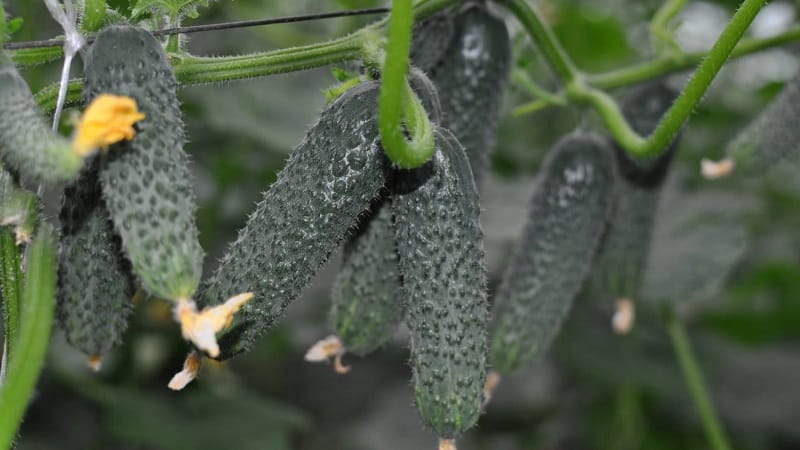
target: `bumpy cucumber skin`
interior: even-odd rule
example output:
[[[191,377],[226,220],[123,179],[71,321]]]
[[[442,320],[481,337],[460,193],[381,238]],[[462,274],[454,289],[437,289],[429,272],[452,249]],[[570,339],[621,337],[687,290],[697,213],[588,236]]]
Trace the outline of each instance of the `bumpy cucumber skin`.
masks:
[[[372,213],[362,219],[353,233],[346,241],[344,247],[343,263],[332,289],[332,307],[330,319],[332,327],[348,352],[361,356],[368,354],[385,344],[393,335],[404,314],[403,301],[400,292],[400,277],[397,266],[398,262],[395,250],[393,221],[390,200],[387,198],[375,206]]]
[[[28,85],[20,75],[9,57],[0,51],[0,154],[3,160],[9,167],[15,169],[24,178],[32,181],[44,183],[55,183],[76,178],[82,165],[82,159],[73,152],[69,141],[51,130],[38,108]]]
[[[562,139],[551,153],[543,169],[544,177],[534,193],[529,218],[522,234],[521,242],[503,278],[497,294],[492,328],[491,361],[493,369],[501,373],[510,373],[533,361],[547,349],[555,336],[589,273],[593,257],[597,248],[613,203],[614,187],[614,168],[613,159],[605,141],[591,134],[574,133]]]
[[[338,245],[361,214],[365,212],[384,186],[389,164],[380,145],[377,124],[377,82],[365,82],[347,91],[323,111],[318,121],[307,133],[303,141],[294,151],[275,182],[265,194],[212,276],[204,285],[199,301],[202,306],[217,304],[234,295],[244,292],[253,292],[255,297],[235,316],[232,326],[219,336],[222,360],[249,349],[257,338],[268,330]]]
[[[394,214],[397,251],[403,291],[407,309],[407,323],[410,333],[410,363],[412,367],[416,406],[424,422],[444,438],[452,438],[474,425],[480,413],[486,370],[487,330],[487,278],[477,192],[467,158],[457,139],[447,131],[436,128],[437,151],[431,161],[420,169],[399,172],[394,183],[392,207]]]
[[[97,163],[86,167],[77,181],[65,189],[60,217],[62,228],[59,256],[57,303],[57,317],[69,343],[89,356],[102,356],[120,343],[132,308],[131,300],[134,293],[134,285],[130,269],[130,263],[124,258],[119,238],[113,231],[113,225],[103,202],[97,171]]]
[[[203,254],[194,217],[196,208],[187,156],[183,150],[184,133],[176,90],[177,84],[160,43],[148,31],[126,26],[111,26],[99,33],[86,58],[84,92],[88,101],[102,93],[107,93],[132,97],[146,116],[137,126],[137,134],[133,140],[114,145],[104,157],[100,173],[103,195],[116,230],[122,238],[122,245],[143,288],[151,294],[169,300],[189,298],[195,293],[201,278]]]
[[[421,50],[411,56],[412,62],[426,72],[437,87],[442,108],[442,126],[451,130],[462,144],[469,158],[476,183],[479,187],[489,164],[489,153],[493,144],[501,105],[510,69],[511,55],[509,35],[504,21],[490,13],[483,4],[471,4],[458,11],[447,11],[421,24],[416,33],[419,47],[429,46],[431,50]],[[452,32],[449,44],[445,51],[438,50],[446,36],[432,37],[435,31],[443,28],[442,21],[451,21]],[[433,32],[426,27],[429,22]]]
[[[800,115],[800,76],[795,76],[757,118],[744,128],[726,147],[726,155],[735,162],[734,174],[748,176],[762,174],[790,154],[797,151],[800,146],[800,129],[797,125],[797,119]]]
[[[593,270],[590,293],[606,300],[615,300],[622,297],[635,299],[639,293],[650,243],[655,214],[660,196],[660,191],[679,141],[679,136],[657,157],[650,160],[634,160],[618,146],[614,146],[618,171],[616,206],[596,257]],[[649,134],[657,125],[663,113],[669,109],[676,95],[663,81],[655,81],[633,89],[622,100],[623,114],[637,132],[644,135]]]
[[[455,14],[452,10],[445,10],[415,25],[413,30],[409,56],[410,61],[416,66],[426,71],[437,65],[444,57],[455,34],[455,24],[454,20]]]

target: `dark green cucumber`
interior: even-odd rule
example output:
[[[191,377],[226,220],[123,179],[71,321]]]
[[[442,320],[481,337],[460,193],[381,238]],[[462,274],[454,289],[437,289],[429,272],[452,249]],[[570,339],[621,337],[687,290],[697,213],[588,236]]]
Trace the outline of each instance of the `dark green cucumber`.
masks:
[[[447,131],[437,127],[435,137],[437,150],[433,159],[420,169],[399,172],[394,183],[392,207],[394,214],[397,252],[410,334],[410,363],[412,367],[416,406],[424,422],[445,439],[452,438],[474,425],[480,413],[486,372],[487,278],[477,193],[468,160],[458,140]]]
[[[657,207],[662,186],[678,143],[677,138],[657,157],[647,161],[631,158],[618,145],[614,146],[618,169],[616,205],[594,264],[590,294],[611,301],[621,298],[634,299],[638,296],[646,262]],[[676,95],[663,81],[656,81],[631,90],[622,100],[623,114],[639,134],[647,135],[656,127],[663,113],[669,109]]]
[[[143,288],[152,295],[170,300],[192,298],[200,282],[203,257],[194,216],[196,208],[187,156],[183,150],[184,136],[182,119],[176,92],[177,84],[161,44],[148,31],[126,26],[110,26],[98,34],[86,57],[84,93],[88,101],[103,93],[132,97],[146,117],[137,124],[138,132],[133,140],[113,145],[103,159],[99,174],[106,205],[116,229],[122,240],[122,246]]]
[[[437,65],[444,57],[455,34],[455,13],[451,10],[444,10],[416,24],[413,29],[409,57],[410,61],[417,67],[427,71]]]
[[[84,169],[78,180],[65,189],[60,217],[62,228],[59,256],[57,310],[57,317],[69,343],[91,357],[103,356],[120,343],[131,311],[134,286],[129,263],[123,255],[119,237],[113,232],[113,225],[101,196],[101,189],[98,177],[97,161]]]
[[[382,346],[392,337],[404,313],[403,302],[400,293],[400,280],[397,266],[398,262],[395,249],[391,207],[387,198],[373,207],[373,211],[362,219],[352,234],[345,243],[343,261],[342,265],[332,290],[332,306],[330,318],[332,327],[347,352],[362,356],[367,354]]]
[[[82,165],[82,158],[73,153],[70,141],[52,131],[39,110],[27,83],[20,75],[9,57],[0,50],[0,155],[7,166],[15,170],[24,178],[35,182],[52,183],[65,181],[75,178],[78,174]]]
[[[392,337],[405,311],[402,300],[399,296],[400,283],[395,249],[390,198],[382,197],[373,204],[369,213],[361,218],[345,242],[342,266],[332,289],[331,327],[342,343],[343,350],[363,357],[382,346]],[[417,92],[432,122],[439,123],[441,113],[436,88],[421,70],[412,67],[410,82],[412,89]]]
[[[613,202],[614,190],[614,162],[605,140],[591,134],[573,133],[560,141],[548,157],[543,170],[544,176],[534,194],[528,220],[515,254],[504,275],[497,293],[492,327],[491,362],[493,370],[506,375],[528,364],[546,351],[559,329],[589,273],[593,257],[600,241]]]
[[[303,141],[294,151],[275,182],[265,194],[212,276],[204,285],[199,301],[202,306],[213,305],[241,292],[253,292],[255,296],[235,317],[232,326],[218,337],[223,359],[247,350],[282,314],[286,306],[294,299],[370,205],[384,185],[389,164],[379,143],[377,124],[377,104],[378,82],[370,81],[349,89],[323,111],[318,121],[307,133]]]
[[[797,117],[800,117],[800,76],[795,76],[761,113],[734,138],[726,147],[726,156],[734,162],[734,173],[746,176],[762,174],[770,168],[800,148],[800,128],[797,124]]]
[[[509,35],[504,21],[490,13],[484,4],[471,3],[457,11],[446,11],[420,25],[415,32],[414,44],[422,48],[411,55],[411,61],[427,73],[437,87],[442,109],[442,126],[451,130],[462,144],[469,158],[476,183],[479,187],[488,165],[488,158],[494,139],[501,104],[510,68],[511,56]],[[443,35],[437,35],[439,30],[449,29],[442,24],[449,22],[452,31]],[[450,36],[449,44],[444,51],[440,50],[442,42]]]

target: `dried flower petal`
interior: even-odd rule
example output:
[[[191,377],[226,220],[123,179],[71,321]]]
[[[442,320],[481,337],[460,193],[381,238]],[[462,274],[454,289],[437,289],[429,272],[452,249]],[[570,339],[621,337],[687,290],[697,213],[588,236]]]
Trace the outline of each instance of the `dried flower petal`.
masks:
[[[202,358],[196,351],[192,351],[187,356],[184,362],[183,369],[172,377],[168,385],[169,389],[174,390],[181,390],[187,386],[191,382],[196,379],[200,369]]]
[[[245,303],[253,298],[253,293],[243,293],[228,299],[224,304],[206,308],[198,313],[195,303],[189,299],[179,299],[175,307],[175,317],[181,325],[183,337],[193,343],[199,349],[207,353],[212,357],[218,356],[220,352],[216,339],[216,333],[230,325],[234,315]]]
[[[701,171],[703,178],[711,180],[718,179],[729,175],[734,169],[735,164],[733,160],[729,158],[726,158],[716,162],[708,159],[703,158],[701,161]]]

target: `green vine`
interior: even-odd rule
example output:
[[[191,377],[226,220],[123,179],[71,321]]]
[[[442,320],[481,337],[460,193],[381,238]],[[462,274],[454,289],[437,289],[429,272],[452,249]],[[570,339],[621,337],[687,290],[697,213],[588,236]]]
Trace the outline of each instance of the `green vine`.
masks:
[[[566,86],[565,90],[570,100],[592,106],[598,113],[612,136],[630,154],[641,157],[652,157],[662,151],[671,141],[700,101],[714,78],[733,50],[766,0],[745,0],[736,12],[670,109],[664,116],[656,129],[646,139],[638,135],[623,117],[618,105],[607,93],[592,85],[584,74],[576,70],[554,35],[548,28],[538,12],[524,0],[506,0],[504,3],[517,18],[534,41],[541,49],[548,62],[559,75]]]
[[[721,425],[709,396],[703,377],[685,327],[675,313],[670,311],[667,317],[667,328],[674,350],[688,387],[691,396],[700,417],[707,438],[713,450],[730,450],[731,448],[728,437]]]
[[[0,448],[11,448],[18,426],[33,392],[40,371],[43,365],[49,342],[53,317],[56,281],[56,235],[51,226],[44,224],[39,228],[29,249],[20,305],[20,323],[16,346],[12,355],[8,358],[6,376],[0,389]]]
[[[525,29],[542,49],[543,53],[565,84],[563,91],[547,97],[536,95],[537,101],[515,108],[514,115],[521,115],[563,103],[554,101],[563,97],[572,102],[591,106],[597,111],[612,136],[629,152],[638,156],[652,156],[660,152],[685,122],[728,57],[738,57],[790,42],[800,40],[800,27],[795,27],[778,35],[762,39],[746,39],[736,43],[766,0],[747,0],[737,12],[712,49],[707,52],[684,53],[667,52],[652,60],[605,73],[587,74],[579,71],[535,9],[528,5],[527,0],[504,0],[503,4],[518,18]],[[374,34],[386,25],[385,19],[347,36],[327,42],[248,55],[215,58],[184,55],[175,55],[173,61],[176,77],[182,85],[190,85],[230,81],[309,69],[363,58],[365,46]],[[618,106],[605,90],[626,86],[690,68],[700,62],[700,66],[677,101],[656,130],[647,138],[638,135],[624,119]],[[424,0],[414,5],[414,18],[420,20],[455,4],[456,0]],[[47,86],[35,96],[43,109],[53,109],[57,92],[56,86]],[[681,2],[675,0],[660,10],[653,22],[660,27],[675,14]],[[68,86],[67,104],[80,103],[81,80],[72,80]],[[18,51],[15,55],[18,59],[24,54],[30,64],[35,62],[35,54]],[[52,58],[51,49],[36,49],[45,57]]]
[[[668,52],[679,53],[680,50],[674,40],[673,33],[669,27],[670,21],[674,18],[687,2],[689,0],[667,0],[655,14],[650,24],[650,30],[652,35],[658,40],[656,50],[660,53]]]
[[[391,161],[403,168],[419,167],[433,155],[434,147],[432,126],[420,101],[410,88],[406,79],[411,34],[413,22],[411,0],[393,0],[389,26],[389,35],[385,60],[381,73],[381,85],[379,95],[379,128],[381,140],[384,150]],[[400,119],[404,119],[411,138],[410,142],[405,138]]]

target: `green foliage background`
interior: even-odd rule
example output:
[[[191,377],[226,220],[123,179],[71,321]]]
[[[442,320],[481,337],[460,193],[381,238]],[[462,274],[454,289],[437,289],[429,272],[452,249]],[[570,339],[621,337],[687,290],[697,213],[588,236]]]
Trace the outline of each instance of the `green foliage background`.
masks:
[[[98,377],[89,373],[80,354],[67,346],[56,332],[48,363],[21,431],[20,449],[327,449],[434,449],[435,436],[422,430],[412,405],[403,332],[389,347],[367,359],[347,358],[354,370],[346,376],[335,375],[329,366],[303,363],[305,348],[329,332],[326,321],[329,287],[338,265],[337,254],[302,297],[290,307],[288,317],[252,352],[223,365],[207,364],[199,380],[182,393],[167,391],[166,382],[179,367],[187,350],[165,304],[141,301],[124,347],[113,354]],[[759,180],[704,182],[698,175],[699,158],[722,156],[724,145],[798,70],[797,48],[789,45],[728,64],[689,123],[659,213],[659,265],[648,276],[648,286],[670,286],[669,295],[689,323],[716,405],[737,449],[787,449],[800,447],[800,389],[800,264],[800,184],[795,160]],[[610,333],[612,303],[587,296],[580,300],[554,350],[538,366],[505,381],[478,427],[467,434],[459,449],[702,449],[707,447],[663,328],[658,302],[640,302],[635,331],[623,338]],[[335,82],[328,69],[323,69],[217,86],[192,87],[181,90],[198,199],[201,240],[209,254],[206,270],[211,268],[324,103],[323,89]],[[596,116],[578,108],[553,108],[518,118],[511,117],[510,108],[531,98],[513,86],[506,99],[493,160],[493,174],[483,193],[484,223],[492,283],[496,283],[523,220],[536,171],[547,149],[560,136],[577,127],[602,129]],[[590,71],[607,70],[653,56],[646,23],[660,3],[652,0],[550,0],[538,2],[565,46],[580,67]],[[187,47],[197,55],[235,54],[314,42],[346,33],[369,19],[338,20],[192,35]],[[271,0],[221,0],[202,9],[194,24],[378,5],[374,0],[285,1]],[[699,32],[720,28],[738,1],[690,2],[677,33],[679,42],[711,44],[713,37]],[[14,40],[41,39],[60,33],[39,1],[6,0],[8,13],[25,19]],[[555,87],[554,79],[525,37],[515,38],[518,60],[544,86]],[[56,80],[57,64],[26,69],[24,73],[34,89]],[[703,227],[690,225],[712,208],[728,215],[725,221]],[[775,1],[769,7],[790,15],[796,8],[795,3]],[[719,267],[706,262],[722,253],[730,255]],[[126,0],[109,2],[130,11]],[[680,87],[686,75],[677,74],[673,81]],[[682,260],[690,271],[670,263]]]

